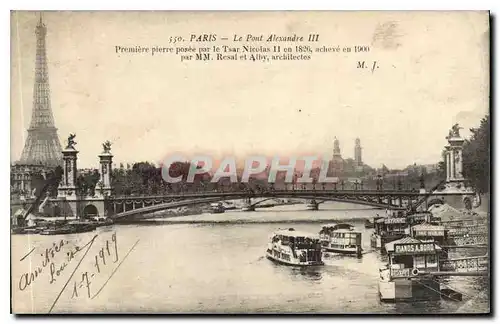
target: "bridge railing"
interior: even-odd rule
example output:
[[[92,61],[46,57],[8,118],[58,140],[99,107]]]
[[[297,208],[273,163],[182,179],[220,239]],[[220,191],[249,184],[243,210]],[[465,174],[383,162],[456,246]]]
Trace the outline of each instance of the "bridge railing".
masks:
[[[209,183],[188,184],[184,183],[169,185],[158,185],[153,188],[146,186],[139,188],[132,188],[136,190],[148,191],[150,195],[156,195],[156,191],[160,194],[177,194],[188,193],[211,192],[230,192],[246,190],[253,191],[265,190],[290,191],[304,190],[305,191],[323,191],[327,190],[338,191],[349,191],[347,190],[360,191],[366,190],[371,191],[419,191],[420,187],[414,183],[393,182],[389,183],[383,181],[367,179],[361,179],[355,180],[349,179],[345,179],[334,183],[309,183],[305,184],[299,183],[268,183],[264,181],[251,181],[248,183],[226,183],[222,182],[216,183]],[[125,195],[133,194],[129,189],[127,194],[119,193]]]
[[[314,194],[318,195],[325,194],[356,194],[360,195],[364,194],[371,195],[400,195],[421,196],[420,192],[416,190],[407,191],[391,190],[360,190],[346,189],[342,190],[338,189],[322,190],[305,189],[285,190],[275,190],[252,190],[228,191],[220,190],[181,192],[166,192],[161,194],[121,195],[114,195],[109,198],[115,199],[154,198],[171,197],[194,196],[199,196],[232,195],[246,195],[250,196],[254,195],[293,194]]]

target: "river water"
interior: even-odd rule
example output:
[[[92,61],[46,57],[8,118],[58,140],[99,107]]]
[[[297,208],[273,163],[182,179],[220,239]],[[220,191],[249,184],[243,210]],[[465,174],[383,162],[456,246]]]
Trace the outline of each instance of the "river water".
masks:
[[[374,217],[380,211],[339,203],[324,203],[319,211],[306,211],[304,205],[281,206],[249,213],[234,211],[221,214],[208,214],[178,217],[162,222],[114,226],[98,228],[96,232],[56,236],[12,235],[12,277],[13,311],[17,313],[31,312],[44,313],[98,313],[117,312],[150,313],[360,313],[364,314],[486,312],[489,308],[485,289],[485,279],[461,277],[447,280],[446,284],[465,294],[462,302],[448,301],[388,304],[380,302],[378,298],[378,270],[384,259],[370,248],[370,231],[364,228],[364,219]],[[299,269],[275,264],[264,257],[269,235],[276,229],[292,227],[298,230],[318,232],[323,222],[347,220],[361,231],[365,254],[360,258],[333,255],[325,256],[325,266],[306,269]],[[45,255],[46,249],[55,246],[61,247],[53,254]],[[36,276],[28,285],[26,278],[36,271]]]

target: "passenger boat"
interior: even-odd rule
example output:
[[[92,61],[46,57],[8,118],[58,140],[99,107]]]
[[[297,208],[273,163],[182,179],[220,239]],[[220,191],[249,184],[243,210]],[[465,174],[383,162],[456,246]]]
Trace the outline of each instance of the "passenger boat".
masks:
[[[385,244],[386,244],[392,241],[397,240],[409,235],[409,231],[407,219],[408,218],[399,216],[400,217],[388,217],[380,218],[375,221],[375,230],[370,239],[371,248],[380,249],[381,253],[385,253]]]
[[[66,226],[62,226],[64,227],[53,228],[49,228],[45,229],[40,232],[40,235],[56,235],[69,234],[74,233],[74,229],[72,227]]]
[[[29,227],[24,229],[24,234],[37,234],[42,230],[38,227]]]
[[[443,226],[436,223],[421,223],[410,227],[410,234],[412,238],[419,240],[423,242],[434,242],[443,248],[440,254],[440,259],[443,260],[448,258],[448,253],[446,248],[450,246],[455,244],[448,239],[447,231]]]
[[[462,301],[462,293],[461,293],[449,288],[444,288],[446,289],[441,289],[441,294],[443,298],[444,299],[454,301]]]
[[[311,211],[315,211],[319,210],[319,204],[314,200],[310,201],[306,206],[306,209]]]
[[[36,234],[40,232],[40,230],[39,228],[35,226],[30,226],[32,227],[12,227],[11,229],[11,233],[14,234]]]
[[[364,225],[366,229],[371,229],[375,227],[374,222],[373,220],[373,222],[368,219],[366,219]]]
[[[424,223],[422,224],[414,225],[410,227],[410,233],[411,237],[424,242],[435,242],[440,245],[444,245],[446,240],[446,232],[444,226],[432,224]]]
[[[74,229],[74,233],[89,232],[95,230],[98,226],[98,225],[92,222],[86,221],[72,221],[68,223],[68,225],[69,227]]]
[[[215,214],[224,213],[225,211],[225,209],[222,203],[213,203],[215,204],[211,204],[210,209],[211,207],[211,213]]]
[[[378,220],[383,218],[385,218],[381,216],[380,217],[378,213],[377,216],[372,220],[368,220],[370,219],[365,220],[365,228],[369,229],[370,228],[375,228],[375,224],[377,221]]]
[[[25,234],[25,229],[22,227],[12,227],[11,230],[11,234]]]
[[[226,201],[222,202],[222,203],[225,210],[233,210],[237,209],[237,208],[234,203],[235,202],[229,201]]]
[[[347,224],[327,224],[322,226],[322,230],[320,232],[320,240],[324,251],[342,254],[361,256],[362,252],[362,242],[361,240],[362,236],[361,232],[354,231],[354,226]]]
[[[441,298],[440,285],[433,273],[440,271],[440,257],[441,247],[433,242],[424,242],[410,237],[406,237],[386,244],[384,249],[387,251],[389,263],[384,267],[380,269],[379,288],[379,296],[381,301],[387,301],[394,302],[439,300]]]
[[[114,222],[111,218],[105,217],[93,217],[92,219],[92,223],[98,226],[106,226],[114,224]]]
[[[433,224],[437,224],[440,222],[440,218],[435,216],[430,212],[426,211],[423,211],[419,212],[415,212],[407,214],[406,217],[410,226],[420,224],[426,223]]]
[[[271,260],[280,264],[295,266],[312,266],[323,265],[321,247],[320,241],[317,235],[296,231],[292,228],[285,230],[279,230],[273,233],[270,239],[266,253],[266,257]]]
[[[244,206],[242,207],[242,211],[248,212],[251,211],[255,211],[255,206],[249,205]]]

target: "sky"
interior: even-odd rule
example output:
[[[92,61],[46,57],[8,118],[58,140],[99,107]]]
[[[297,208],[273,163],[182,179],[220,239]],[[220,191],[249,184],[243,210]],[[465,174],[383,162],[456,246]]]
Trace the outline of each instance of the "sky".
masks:
[[[364,162],[373,167],[403,168],[410,164],[429,164],[439,162],[449,128],[457,121],[463,127],[462,134],[469,137],[468,128],[477,126],[489,108],[489,28],[487,12],[227,12],[47,12],[42,15],[47,28],[47,51],[53,115],[61,142],[64,146],[69,133],[76,133],[80,168],[97,167],[103,141],[111,140],[115,163],[129,163],[139,161],[159,162],[175,152],[212,155],[216,158],[232,155],[242,158],[252,153],[271,156],[332,155],[334,137],[339,139],[343,158],[354,157],[354,140],[360,137]],[[313,53],[308,61],[253,62],[249,61],[182,61],[175,55],[116,54],[115,46],[168,46],[170,36],[188,37],[203,33],[233,39],[234,35],[296,35],[320,34],[320,39],[315,47],[331,47],[370,46],[369,53]],[[19,160],[31,117],[36,41],[34,31],[38,18],[36,12],[13,12],[11,16],[11,162]],[[376,61],[379,67],[374,71],[358,69],[357,64],[361,59],[370,64]],[[219,40],[206,45],[229,44]]]

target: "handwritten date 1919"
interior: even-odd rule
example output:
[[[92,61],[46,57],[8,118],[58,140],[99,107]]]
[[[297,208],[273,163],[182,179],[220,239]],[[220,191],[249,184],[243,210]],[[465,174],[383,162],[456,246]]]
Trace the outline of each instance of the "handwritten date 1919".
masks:
[[[105,270],[106,266],[110,264],[113,264],[119,261],[118,246],[116,234],[115,232],[111,237],[111,241],[107,239],[105,243],[98,251],[93,257],[94,261],[93,265],[95,268],[95,272],[90,271],[86,271],[82,272],[81,276],[74,281],[73,287],[72,298],[79,297],[79,290],[85,288],[88,298],[91,298],[91,284],[96,276]]]
[[[106,260],[110,261],[108,257],[112,259],[113,263],[117,262],[119,258],[118,253],[118,247],[117,242],[116,233],[114,233],[111,238],[111,244],[109,240],[106,240],[105,246],[100,249],[98,253],[94,256],[95,262],[94,266],[96,267],[98,273],[102,272],[101,271],[101,266],[99,265],[106,265]]]

